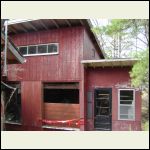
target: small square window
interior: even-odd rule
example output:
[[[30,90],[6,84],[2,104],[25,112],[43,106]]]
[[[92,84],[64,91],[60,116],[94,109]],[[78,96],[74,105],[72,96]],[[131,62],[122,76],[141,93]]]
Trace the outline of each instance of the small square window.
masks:
[[[21,47],[20,46],[19,51],[22,55],[26,55],[27,53],[27,47]]]
[[[47,53],[47,45],[39,45],[38,48],[38,53]]]
[[[58,52],[58,45],[56,44],[49,44],[48,47],[48,53],[54,53]]]
[[[28,49],[28,54],[36,54],[37,52],[36,53],[37,46],[29,46]]]

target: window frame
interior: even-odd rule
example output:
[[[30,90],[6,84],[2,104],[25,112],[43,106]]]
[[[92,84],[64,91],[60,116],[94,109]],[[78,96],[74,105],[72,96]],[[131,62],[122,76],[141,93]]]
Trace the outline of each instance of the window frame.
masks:
[[[18,51],[19,49],[19,48],[23,47],[27,47],[27,54],[23,55],[24,56],[28,56],[26,57],[32,56],[36,56],[49,55],[55,55],[59,54],[59,43],[52,42],[54,43],[48,43],[44,44],[46,43],[40,44],[29,45],[23,46],[18,46]],[[47,53],[42,53],[32,54],[28,54],[29,51],[28,50],[29,46],[36,46],[36,52],[38,52],[38,46],[40,46],[41,45],[47,45]],[[50,45],[53,44],[57,45],[57,52],[49,53],[48,52],[48,45]]]
[[[15,122],[15,121],[9,121],[9,120],[6,120],[6,116],[4,122],[6,124],[22,125],[22,96],[21,96],[21,82],[9,82],[8,84],[10,84],[12,87],[17,88],[17,90],[20,90],[19,92],[21,97],[20,97],[20,102],[21,102],[20,107],[21,107],[20,109],[21,109],[20,111],[20,121],[19,122]],[[6,109],[7,112],[7,109]],[[13,86],[12,85],[13,85]],[[18,91],[17,92],[18,92]],[[17,94],[18,94],[18,93]],[[6,114],[5,115],[6,115]]]
[[[135,121],[135,89],[129,88],[131,89],[118,89],[118,120],[124,120]],[[133,91],[133,104],[120,104],[120,91]],[[120,106],[132,106],[133,108],[133,112],[132,116],[133,114],[133,119],[128,118],[126,119],[120,118],[120,114],[121,116],[120,111]]]
[[[27,52],[28,54],[28,47],[26,46],[18,46],[18,50],[24,57],[26,54],[24,55],[21,53],[19,49],[23,47],[26,47],[27,48]]]

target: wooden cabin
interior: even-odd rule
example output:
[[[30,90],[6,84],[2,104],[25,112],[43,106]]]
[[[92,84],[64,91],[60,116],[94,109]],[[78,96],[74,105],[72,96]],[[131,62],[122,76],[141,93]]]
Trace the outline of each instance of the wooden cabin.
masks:
[[[105,55],[100,46],[96,36],[91,30],[92,25],[89,19],[43,19],[37,20],[9,21],[8,26],[9,32],[9,36],[18,48],[19,52],[27,59],[25,64],[9,65],[10,71],[8,73],[8,83],[15,87],[17,87],[19,92],[14,101],[18,101],[20,104],[20,117],[8,118],[6,125],[7,130],[33,131],[34,130],[40,131],[47,130],[47,131],[56,130],[74,131],[81,130],[99,131],[128,130],[141,130],[141,98],[139,89],[135,89],[131,86],[129,72],[134,64],[137,60],[120,59],[112,60],[105,59]],[[22,71],[19,71],[15,68],[21,68]]]

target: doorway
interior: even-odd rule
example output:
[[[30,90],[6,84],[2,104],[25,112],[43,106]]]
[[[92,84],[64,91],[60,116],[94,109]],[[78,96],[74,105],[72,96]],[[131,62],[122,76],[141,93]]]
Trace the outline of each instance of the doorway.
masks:
[[[94,92],[94,129],[100,131],[111,131],[112,113],[111,108],[112,110],[112,89],[110,88],[96,88]]]

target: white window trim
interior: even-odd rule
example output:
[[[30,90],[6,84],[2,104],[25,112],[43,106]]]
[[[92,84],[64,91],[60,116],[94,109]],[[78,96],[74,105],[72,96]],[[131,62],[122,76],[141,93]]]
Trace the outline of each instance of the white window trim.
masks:
[[[135,89],[118,89],[118,120],[124,120],[135,121]],[[126,91],[124,90],[133,91],[133,106],[132,104],[133,108],[134,110],[133,111],[133,119],[121,119],[120,116],[120,91],[122,91],[122,90]],[[130,106],[132,105],[127,104],[123,105],[126,106]]]
[[[30,45],[18,46],[18,49],[22,47],[27,47],[27,54],[22,56],[28,56],[26,57],[33,56],[38,56],[51,55],[55,55],[59,54],[59,43],[49,43],[45,44],[44,42],[44,44]],[[31,46],[36,46],[36,51],[38,52],[37,46],[38,47],[40,45],[47,45],[47,53],[31,54],[28,54],[28,47]],[[50,44],[56,44],[57,46],[57,52],[49,53],[48,52],[48,45],[52,45]]]

